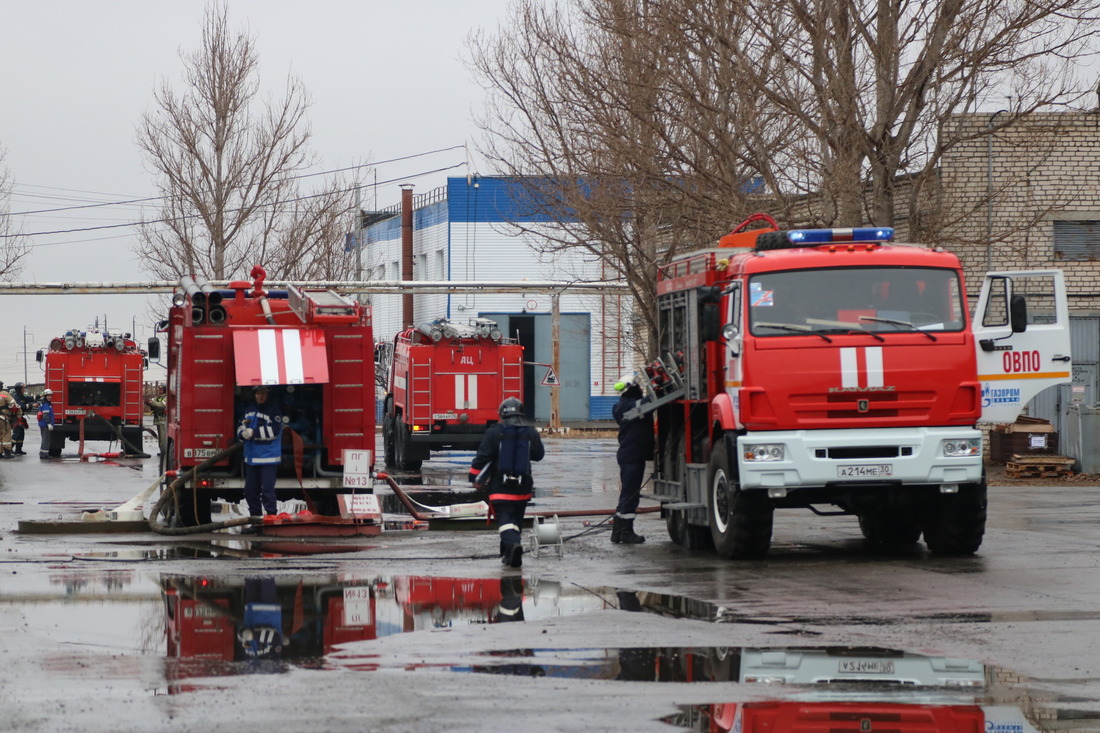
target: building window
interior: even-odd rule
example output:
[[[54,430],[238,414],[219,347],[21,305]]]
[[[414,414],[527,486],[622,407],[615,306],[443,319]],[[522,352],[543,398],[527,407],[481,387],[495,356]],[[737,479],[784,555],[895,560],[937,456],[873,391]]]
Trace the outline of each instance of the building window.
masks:
[[[424,281],[431,279],[427,268],[428,266],[428,259],[427,254],[418,254],[417,269],[417,279]]]
[[[448,279],[448,273],[446,272],[445,261],[445,251],[442,249],[436,251],[436,264],[437,280],[444,281]]]
[[[1059,260],[1074,261],[1095,261],[1100,260],[1100,220],[1055,220],[1054,225],[1054,257]]]

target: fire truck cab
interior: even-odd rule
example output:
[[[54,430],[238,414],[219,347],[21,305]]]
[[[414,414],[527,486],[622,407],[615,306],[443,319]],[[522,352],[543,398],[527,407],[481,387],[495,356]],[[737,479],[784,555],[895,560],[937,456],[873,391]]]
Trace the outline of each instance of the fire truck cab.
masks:
[[[676,377],[642,409],[656,412],[655,489],[673,541],[689,546],[713,546],[726,558],[762,557],[769,549],[776,508],[808,508],[821,515],[854,514],[866,539],[875,543],[916,543],[921,537],[934,554],[973,554],[980,546],[985,528],[987,500],[980,421],[1010,421],[1042,388],[1071,381],[1068,307],[1062,273],[1057,270],[988,273],[972,319],[961,266],[956,255],[937,248],[890,244],[894,232],[886,228],[778,231],[771,227],[735,236],[732,245],[691,253],[659,269],[658,286],[660,369]]]

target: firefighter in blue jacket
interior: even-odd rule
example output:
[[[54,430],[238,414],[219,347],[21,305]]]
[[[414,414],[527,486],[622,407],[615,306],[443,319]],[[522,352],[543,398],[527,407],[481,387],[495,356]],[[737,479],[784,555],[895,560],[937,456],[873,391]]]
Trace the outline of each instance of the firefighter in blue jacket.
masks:
[[[502,402],[498,410],[500,421],[489,427],[471,464],[469,475],[470,482],[480,487],[487,482],[490,503],[496,516],[500,541],[501,562],[517,569],[522,565],[521,529],[526,507],[533,495],[533,481],[529,463],[544,458],[544,448],[537,430],[525,422],[523,402],[514,397],[509,397]]]
[[[283,423],[281,412],[276,404],[270,400],[269,389],[265,386],[254,387],[254,403],[245,413],[238,425],[237,437],[244,442],[245,480],[244,492],[250,516],[277,515],[277,504],[275,486],[282,450],[281,442]]]
[[[652,413],[627,419],[625,414],[646,400],[635,374],[625,375],[615,386],[621,396],[611,411],[618,426],[618,442],[617,461],[620,468],[621,489],[612,527],[611,543],[639,544],[644,542],[644,538],[633,531],[647,461],[652,459],[654,450],[653,421]]]

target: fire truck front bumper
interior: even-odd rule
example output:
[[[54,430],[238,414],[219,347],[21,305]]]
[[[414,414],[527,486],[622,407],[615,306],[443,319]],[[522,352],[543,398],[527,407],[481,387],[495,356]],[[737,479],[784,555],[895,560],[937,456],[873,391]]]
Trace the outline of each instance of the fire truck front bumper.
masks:
[[[983,474],[982,435],[978,429],[963,427],[908,428],[758,432],[738,437],[737,442],[740,485],[742,489],[763,489],[774,490],[866,484],[948,486],[979,482]]]

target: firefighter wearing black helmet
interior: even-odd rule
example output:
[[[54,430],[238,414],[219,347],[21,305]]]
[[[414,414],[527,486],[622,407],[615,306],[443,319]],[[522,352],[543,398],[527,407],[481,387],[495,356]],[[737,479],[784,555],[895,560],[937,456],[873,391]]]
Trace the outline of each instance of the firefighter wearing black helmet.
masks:
[[[487,486],[490,502],[497,519],[502,563],[518,569],[522,564],[521,530],[526,507],[533,495],[533,480],[529,464],[544,458],[544,448],[537,430],[525,421],[523,403],[515,397],[509,397],[500,404],[498,412],[501,421],[489,427],[471,464],[469,474],[470,482],[479,487]]]

